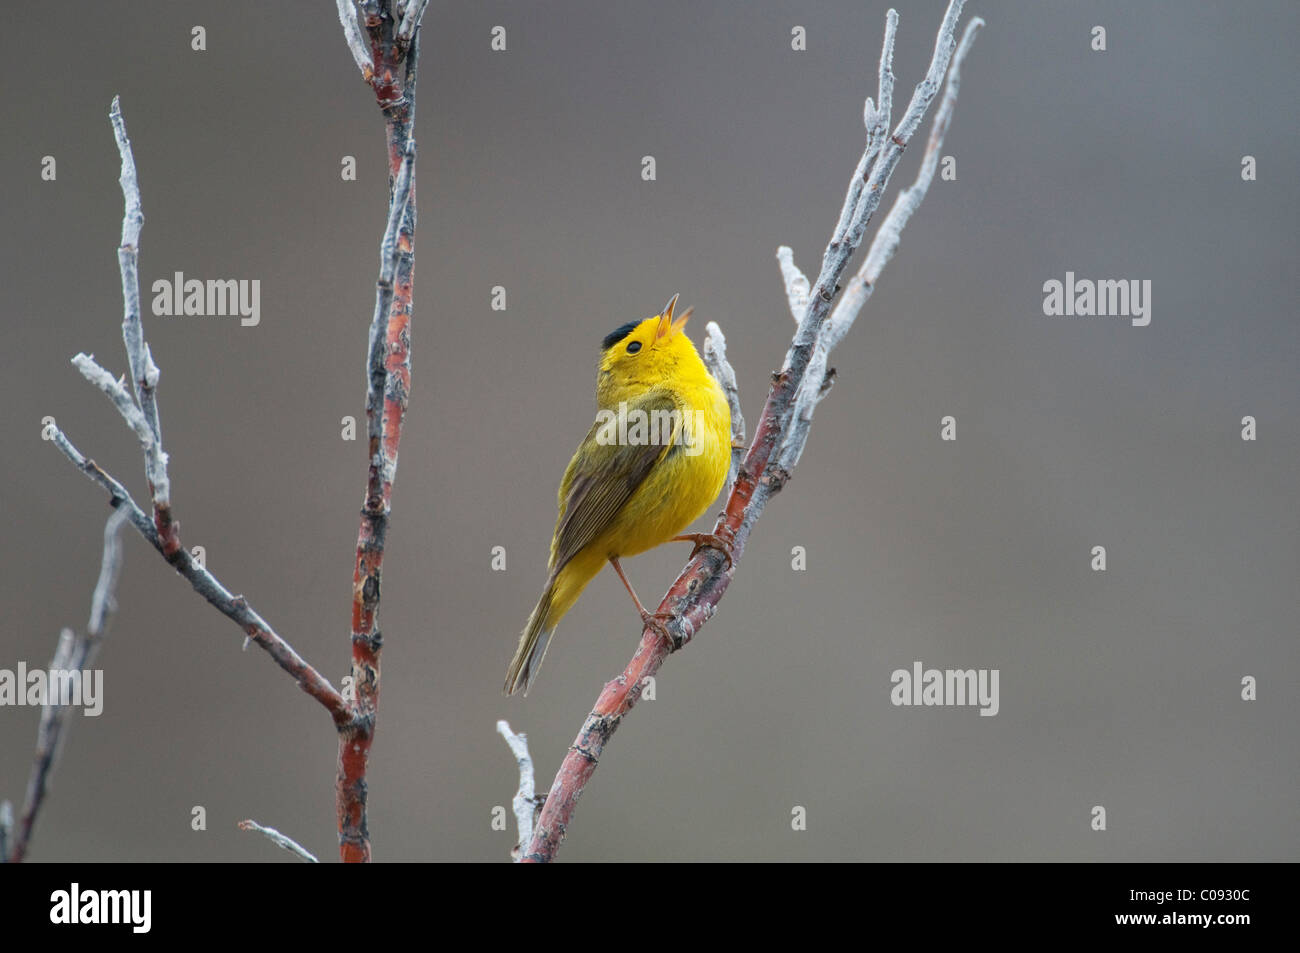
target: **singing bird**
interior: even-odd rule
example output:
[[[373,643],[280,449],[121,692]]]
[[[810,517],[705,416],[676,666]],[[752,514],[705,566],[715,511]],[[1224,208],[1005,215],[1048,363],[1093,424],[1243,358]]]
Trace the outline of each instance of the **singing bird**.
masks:
[[[730,560],[730,545],[712,534],[677,535],[705,511],[721,490],[730,467],[731,423],[727,398],[682,330],[692,311],[688,308],[674,320],[675,295],[659,315],[620,326],[602,340],[597,386],[598,418],[567,466],[558,493],[559,513],[551,545],[548,580],[524,630],[506,676],[505,693],[526,692],[534,682],[555,627],[608,560],[630,594],[643,623],[669,637],[658,616],[644,609],[618,561],[676,539],[721,549]]]

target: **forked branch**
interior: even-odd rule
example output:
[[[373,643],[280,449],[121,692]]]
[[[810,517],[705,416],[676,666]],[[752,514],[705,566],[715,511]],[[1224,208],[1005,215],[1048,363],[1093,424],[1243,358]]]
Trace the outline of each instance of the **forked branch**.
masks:
[[[45,434],[78,469],[108,492],[111,504],[211,604],[233,621],[312,697],[329,712],[338,732],[336,799],[341,858],[346,861],[370,860],[370,843],[366,820],[366,776],[378,709],[381,637],[378,627],[380,576],[403,421],[410,387],[410,327],[416,214],[413,128],[420,22],[428,0],[362,0],[360,21],[354,0],[338,0],[337,9],[349,50],[375,95],[385,119],[390,192],[367,354],[368,469],[352,586],[351,639],[352,675],[345,692],[335,688],[270,627],[242,595],[234,595],[182,546],[174,513],[156,391],[160,374],[145,339],[140,310],[138,262],[143,216],[135,162],[118,99],[114,99],[110,117],[121,160],[121,183],[125,208],[119,256],[124,309],[123,330],[130,384],[120,381],[88,355],[79,354],[72,360],[82,375],[110,399],[142,447],[152,513],[146,513],[120,482],[83,454],[57,426],[50,425]],[[26,811],[14,843],[23,849],[31,821]],[[32,819],[41,801],[28,797]],[[285,837],[265,828],[272,840]],[[7,825],[0,838],[9,840]]]
[[[924,196],[955,103],[962,62],[982,21],[972,20],[958,48],[955,31],[964,0],[951,0],[941,24],[929,68],[892,133],[893,53],[898,17],[892,9],[887,15],[875,103],[868,98],[864,112],[866,144],[850,182],[841,214],[826,248],[818,277],[811,285],[795,265],[791,251],[783,246],[778,253],[789,308],[798,325],[781,370],[775,374],[751,444],[743,454],[724,508],[711,532],[731,544],[731,561],[719,550],[704,548],[691,558],[665,595],[655,615],[670,614],[666,626],[679,647],[689,642],[713,613],[731,581],[753,527],[769,499],[785,485],[803,450],[815,405],[827,393],[831,377],[825,359],[851,325],[881,270],[898,245],[898,233]],[[658,632],[646,626],[635,654],[621,675],[607,683],[577,735],[552,784],[524,861],[550,862],[562,842],[576,806],[612,734],[639,699],[647,678],[656,674],[672,648]],[[831,312],[849,262],[858,248],[897,163],[948,74],[945,98],[934,120],[920,177],[902,196],[875,238],[854,290]],[[734,378],[721,347],[721,332],[710,326],[711,369],[734,397]]]

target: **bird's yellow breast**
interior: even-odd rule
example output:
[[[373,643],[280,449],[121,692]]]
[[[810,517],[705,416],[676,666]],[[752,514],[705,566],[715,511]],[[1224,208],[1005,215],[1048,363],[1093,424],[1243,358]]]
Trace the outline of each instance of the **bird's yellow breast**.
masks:
[[[594,545],[605,556],[633,556],[659,545],[680,533],[706,510],[722,488],[728,472],[730,459],[730,413],[725,397],[719,385],[706,372],[702,380],[693,381],[676,392],[683,414],[684,437],[657,463]]]

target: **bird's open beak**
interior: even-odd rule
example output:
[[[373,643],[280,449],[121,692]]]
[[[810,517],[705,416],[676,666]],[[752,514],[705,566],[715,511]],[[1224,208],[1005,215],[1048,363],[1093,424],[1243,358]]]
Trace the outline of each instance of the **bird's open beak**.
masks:
[[[662,339],[678,332],[684,327],[692,312],[693,308],[688,308],[674,320],[674,311],[680,295],[676,293],[666,305],[660,316],[660,320],[656,330],[656,339]]]

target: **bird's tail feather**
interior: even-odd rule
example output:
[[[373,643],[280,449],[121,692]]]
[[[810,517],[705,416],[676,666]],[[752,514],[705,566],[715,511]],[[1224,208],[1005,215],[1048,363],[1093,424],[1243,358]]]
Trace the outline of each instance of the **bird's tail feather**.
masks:
[[[516,652],[508,669],[504,689],[507,694],[513,695],[521,689],[526,695],[540,669],[554,625],[550,620],[556,579],[552,577],[548,582],[524,629]]]

